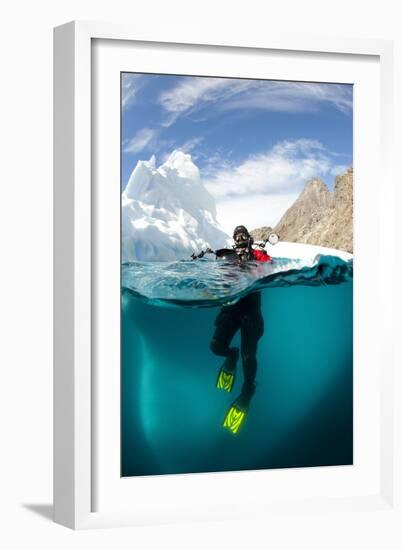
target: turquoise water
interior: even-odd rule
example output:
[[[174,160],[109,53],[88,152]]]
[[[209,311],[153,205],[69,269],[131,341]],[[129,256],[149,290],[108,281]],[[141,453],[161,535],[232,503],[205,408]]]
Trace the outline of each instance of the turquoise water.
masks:
[[[221,262],[206,260],[166,263],[135,263],[122,266],[122,476],[352,464],[353,460],[352,398],[353,380],[353,282],[352,263],[333,257],[320,257],[312,264],[279,258],[272,264],[251,264],[245,269]],[[214,330],[214,321],[223,303],[234,301],[256,289],[262,293],[262,312],[265,324],[264,335],[259,342],[257,388],[244,428],[236,436],[221,427],[225,412],[240,390],[242,383],[242,369],[239,363],[235,388],[230,395],[215,388],[217,372],[223,359],[212,354],[209,344]]]

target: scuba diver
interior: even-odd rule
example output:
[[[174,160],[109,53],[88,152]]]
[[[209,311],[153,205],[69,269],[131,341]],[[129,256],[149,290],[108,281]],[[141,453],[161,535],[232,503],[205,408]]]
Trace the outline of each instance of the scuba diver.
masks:
[[[264,322],[261,311],[261,292],[252,292],[233,304],[223,306],[218,315],[215,322],[215,331],[211,341],[210,347],[213,353],[226,358],[218,373],[216,387],[230,393],[234,386],[237,362],[239,357],[239,349],[231,346],[231,342],[236,332],[240,329],[241,337],[241,354],[244,380],[241,393],[231,405],[226,414],[223,425],[234,434],[238,433],[245,420],[251,400],[255,392],[255,381],[257,370],[257,362],[256,357],[258,342],[264,332]],[[232,259],[238,264],[250,261],[271,262],[272,258],[263,249],[265,242],[260,250],[252,248],[253,238],[244,225],[235,227],[233,234],[234,246],[230,249],[223,249],[215,252],[217,258]]]

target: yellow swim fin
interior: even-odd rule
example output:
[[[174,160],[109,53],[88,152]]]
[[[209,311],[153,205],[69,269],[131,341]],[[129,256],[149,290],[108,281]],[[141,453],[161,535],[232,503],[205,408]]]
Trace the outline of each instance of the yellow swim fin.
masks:
[[[235,371],[230,372],[232,371],[227,370],[223,367],[222,367],[219,372],[217,377],[216,386],[217,389],[221,389],[227,392],[231,392],[235,381]]]
[[[238,349],[234,348],[232,352],[231,356],[227,357],[225,361],[219,370],[216,382],[216,388],[221,389],[227,392],[231,392],[233,388],[235,382],[236,366],[239,354]]]
[[[238,434],[244,423],[247,416],[251,400],[255,392],[255,386],[254,382],[244,383],[241,394],[238,397],[231,405],[227,412],[223,423],[223,427],[229,430],[234,435]]]
[[[235,402],[228,410],[223,423],[223,427],[229,429],[235,436],[239,432],[245,420],[247,414],[247,410],[239,407]]]

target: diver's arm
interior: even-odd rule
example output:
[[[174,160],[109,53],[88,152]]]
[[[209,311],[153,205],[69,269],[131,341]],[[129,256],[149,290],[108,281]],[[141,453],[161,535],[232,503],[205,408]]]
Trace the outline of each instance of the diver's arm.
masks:
[[[215,254],[215,253],[211,248],[207,248],[207,249],[203,251],[203,250],[198,254],[192,253],[191,258],[192,260],[199,259],[203,258],[205,254],[209,254],[210,253]]]

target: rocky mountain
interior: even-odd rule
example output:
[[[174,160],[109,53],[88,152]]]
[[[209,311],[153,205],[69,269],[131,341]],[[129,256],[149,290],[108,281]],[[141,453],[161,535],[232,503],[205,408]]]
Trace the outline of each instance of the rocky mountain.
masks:
[[[344,174],[337,176],[335,180],[334,191],[330,192],[326,185],[322,180],[315,178],[307,182],[302,192],[292,206],[288,209],[274,229],[282,241],[303,243],[334,248],[352,253],[353,249],[353,169],[349,168]]]
[[[317,244],[342,250],[353,253],[353,171],[351,168],[345,173],[336,177],[334,188],[332,204],[330,208],[324,213],[324,215],[312,229],[306,240],[301,242],[312,244]]]
[[[263,226],[263,227],[250,231],[250,233],[256,242],[257,241],[262,241],[268,239],[269,236],[273,231],[272,227],[268,226]]]

